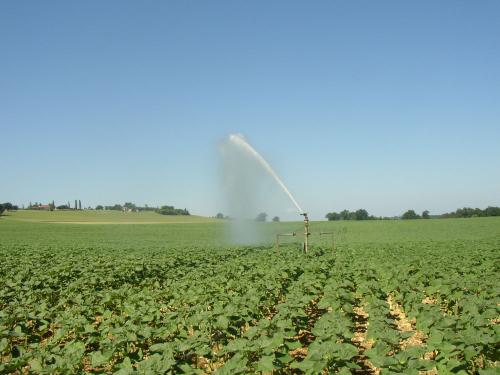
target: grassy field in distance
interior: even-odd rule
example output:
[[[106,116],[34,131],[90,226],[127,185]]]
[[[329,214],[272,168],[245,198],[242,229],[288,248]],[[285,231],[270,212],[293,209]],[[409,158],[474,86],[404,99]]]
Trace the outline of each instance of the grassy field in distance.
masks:
[[[175,216],[163,215],[153,212],[127,212],[108,210],[63,210],[49,211],[27,210],[18,210],[4,213],[3,218],[10,220],[45,223],[67,223],[90,224],[149,224],[172,223],[189,223],[212,222],[217,220],[211,218],[193,215],[187,216]]]
[[[0,216],[0,233],[5,241],[10,238],[18,242],[44,241],[49,240],[53,243],[64,244],[78,238],[82,241],[99,241],[109,238],[118,243],[133,243],[141,247],[143,243],[181,244],[189,247],[194,243],[210,245],[228,244],[225,240],[228,229],[229,221],[197,216],[165,216],[153,212],[131,213],[112,211],[40,211],[20,210],[16,212],[8,212]],[[330,241],[329,236],[321,237],[317,235],[320,231],[335,232],[336,242],[345,244],[469,240],[500,237],[500,218],[494,217],[468,219],[449,219],[366,221],[313,221],[310,225],[310,245],[327,245]],[[303,232],[303,222],[281,222],[253,223],[261,229],[263,245],[271,245],[277,233]],[[282,237],[280,241],[285,244],[300,244],[303,237]]]

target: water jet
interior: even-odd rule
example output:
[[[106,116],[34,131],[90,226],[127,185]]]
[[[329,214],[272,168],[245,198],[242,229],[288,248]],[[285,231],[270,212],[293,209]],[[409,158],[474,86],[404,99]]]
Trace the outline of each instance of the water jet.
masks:
[[[302,233],[298,232],[276,234],[276,247],[279,251],[280,237],[293,236],[291,237],[300,236],[304,236],[302,250],[303,248],[304,253],[308,253],[309,247],[309,237],[311,234],[309,231],[309,220],[308,215],[301,207],[295,198],[281,179],[271,166],[257,150],[240,134],[231,134],[227,141],[239,151],[249,156],[259,164],[274,180],[283,191],[295,207],[299,215],[303,216],[304,229]],[[319,235],[332,235],[332,245],[333,243],[333,232],[320,232]]]

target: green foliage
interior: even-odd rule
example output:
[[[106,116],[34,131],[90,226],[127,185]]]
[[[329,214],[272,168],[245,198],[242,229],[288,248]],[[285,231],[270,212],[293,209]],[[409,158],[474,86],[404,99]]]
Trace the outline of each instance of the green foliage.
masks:
[[[403,220],[420,219],[420,216],[413,210],[409,210],[405,212],[401,217]]]
[[[500,207],[494,207],[490,206],[483,210],[479,208],[470,208],[466,207],[458,209],[455,211],[450,213],[446,213],[440,216],[442,218],[462,218],[483,217],[500,216]]]
[[[365,220],[369,219],[369,215],[368,212],[364,209],[359,209],[355,211],[354,216],[355,220]]]
[[[12,211],[13,210],[17,210],[18,208],[18,206],[16,205],[14,205],[10,202],[6,202],[1,204],[0,205],[1,206],[3,206],[4,210]]]
[[[326,214],[325,219],[326,217],[329,221],[344,220],[367,220],[376,219],[372,216],[370,216],[366,209],[359,209],[357,211],[351,212],[347,210],[344,210],[339,213],[334,212],[328,213]]]
[[[161,206],[161,208],[156,211],[158,213],[164,215],[190,215],[189,211],[186,209],[179,209],[175,208],[172,206]]]
[[[280,218],[278,216],[274,216],[272,219],[273,222],[280,222]]]
[[[340,214],[339,214],[335,212],[330,212],[325,215],[325,218],[330,221],[340,220]]]
[[[430,217],[429,212],[428,210],[424,210],[422,213],[422,219],[429,219]]]

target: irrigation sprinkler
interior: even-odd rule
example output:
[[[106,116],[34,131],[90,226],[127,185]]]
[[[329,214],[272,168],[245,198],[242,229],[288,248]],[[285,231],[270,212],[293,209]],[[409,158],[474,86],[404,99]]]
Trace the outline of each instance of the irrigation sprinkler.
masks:
[[[317,234],[309,232],[309,221],[307,213],[302,213],[299,215],[304,216],[304,230],[302,233],[298,232],[282,233],[276,234],[275,247],[277,252],[279,252],[280,242],[280,237],[289,237],[304,236],[304,240],[302,248],[305,254],[309,253],[308,252],[309,242],[309,235]],[[331,236],[332,253],[335,251],[335,232],[327,232],[321,231],[317,233],[320,237],[325,236]]]
[[[301,213],[300,215],[304,216],[304,240],[303,249],[306,254],[307,254],[308,250],[308,238],[310,234],[309,229],[309,221],[307,213],[303,212],[305,213]]]

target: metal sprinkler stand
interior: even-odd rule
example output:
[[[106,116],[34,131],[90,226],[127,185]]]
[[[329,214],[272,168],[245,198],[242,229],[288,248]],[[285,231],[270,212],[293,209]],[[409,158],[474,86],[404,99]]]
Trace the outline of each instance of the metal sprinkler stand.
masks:
[[[309,221],[307,213],[301,213],[300,215],[304,216],[304,233],[297,232],[293,232],[287,233],[276,234],[276,239],[275,244],[276,250],[279,254],[280,241],[280,237],[284,237],[291,236],[293,237],[298,236],[304,236],[303,249],[304,253],[308,254],[309,237],[312,233],[309,232]],[[331,237],[331,241],[332,251],[335,252],[335,232],[328,232],[321,231],[319,232],[315,233],[321,237],[326,235]]]
[[[297,235],[296,232],[292,232],[290,233],[276,234],[276,238],[275,245],[276,250],[279,254],[280,241],[280,237],[295,236]]]
[[[303,249],[306,254],[307,254],[308,250],[308,238],[310,234],[309,229],[309,221],[307,213],[301,213],[302,216],[304,216],[304,240]]]

